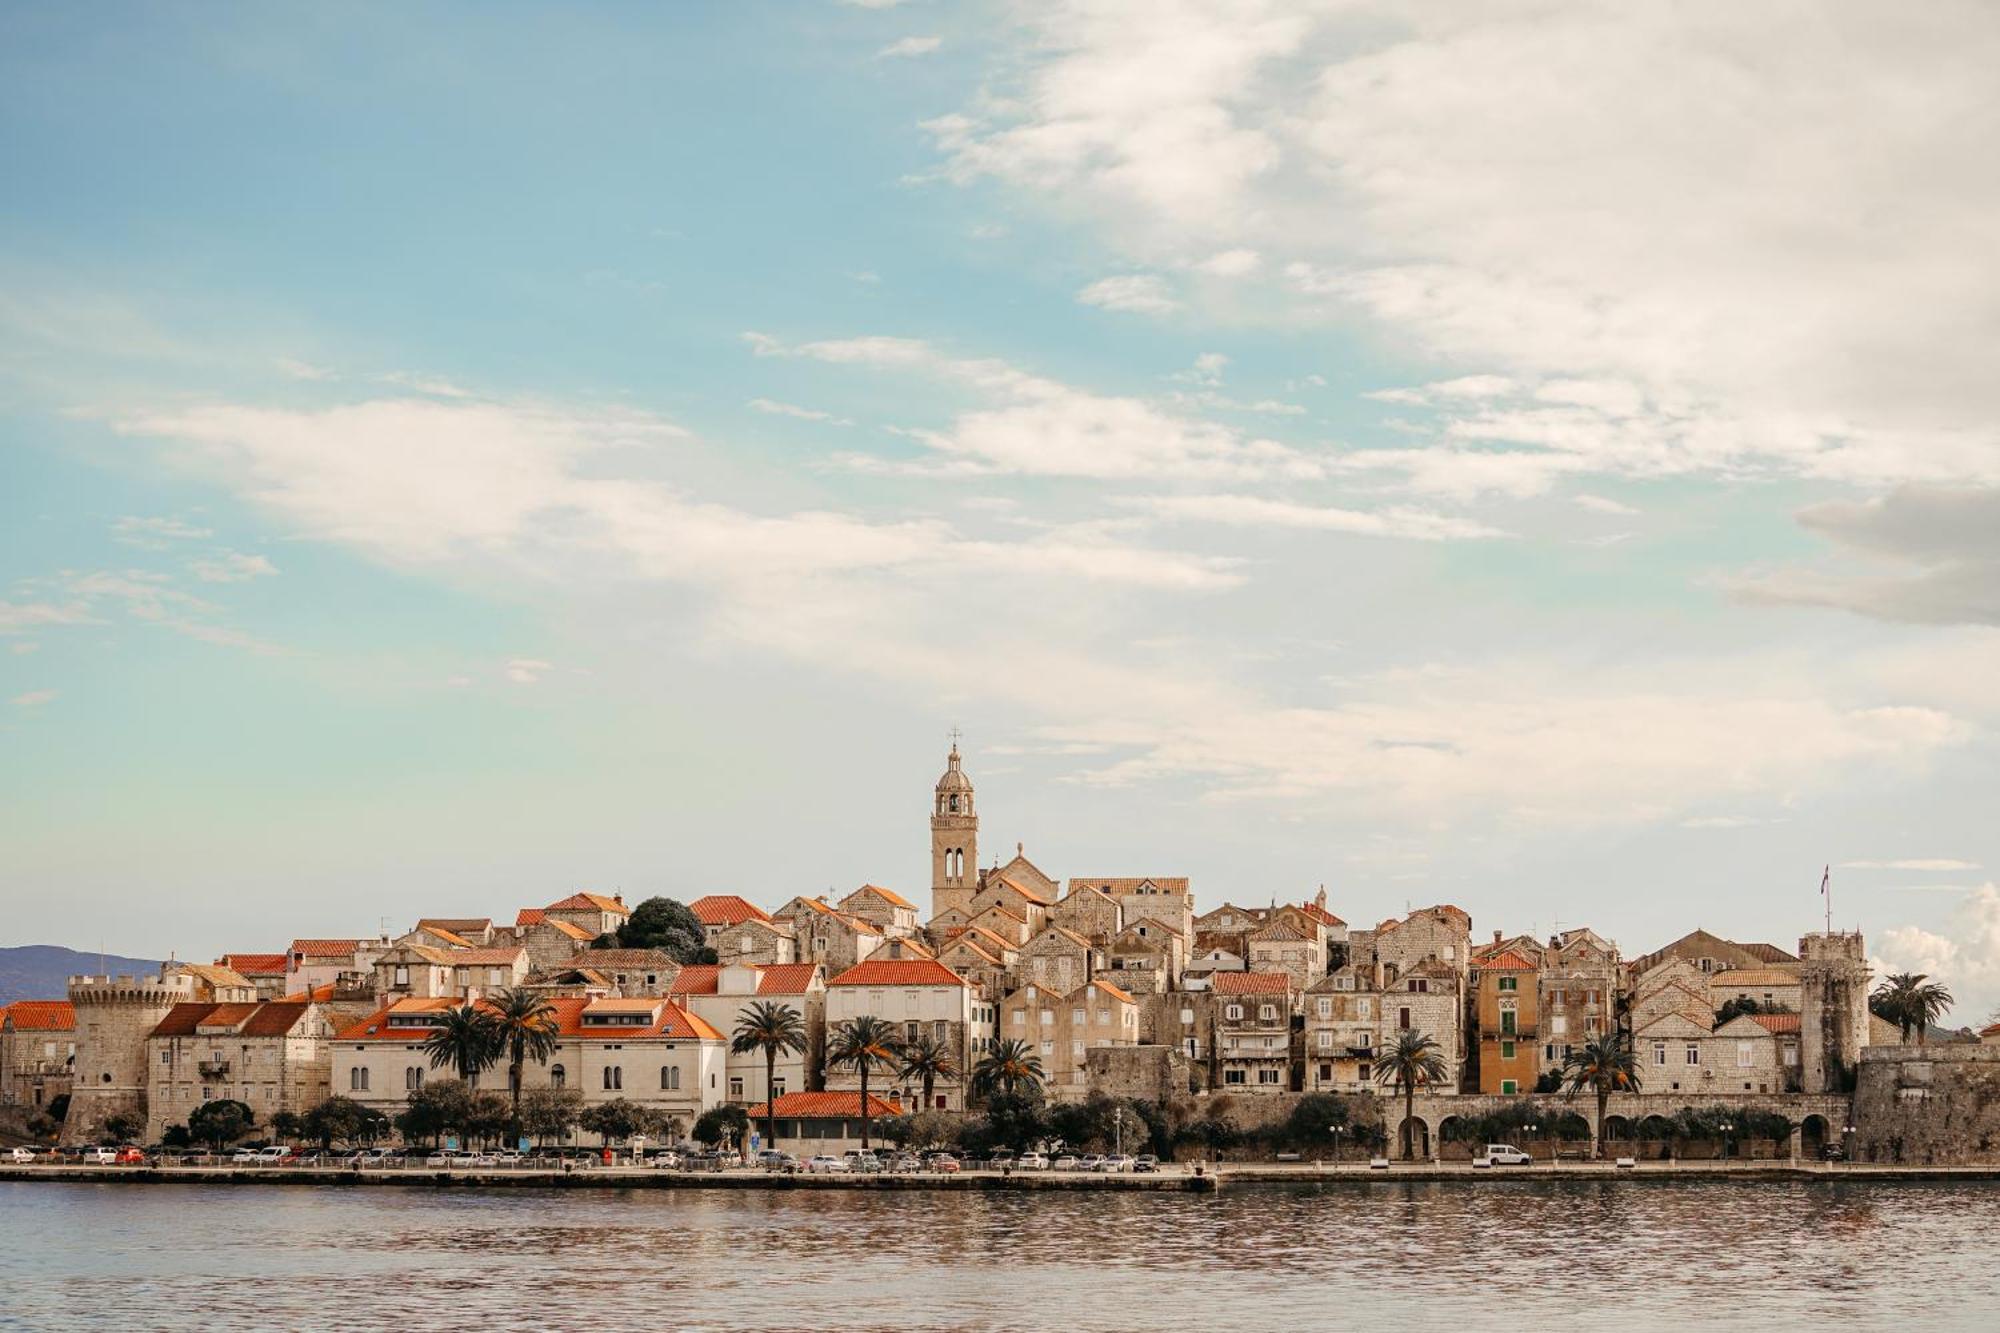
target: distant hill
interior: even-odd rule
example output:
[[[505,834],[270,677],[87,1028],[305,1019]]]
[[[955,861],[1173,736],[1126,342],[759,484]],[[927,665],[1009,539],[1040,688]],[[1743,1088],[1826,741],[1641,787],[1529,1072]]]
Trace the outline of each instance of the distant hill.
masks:
[[[81,952],[59,946],[29,945],[0,948],[0,1006],[22,999],[60,999],[65,997],[67,977],[76,974],[97,974],[107,969],[112,975],[135,974],[158,969],[159,962],[116,956]]]

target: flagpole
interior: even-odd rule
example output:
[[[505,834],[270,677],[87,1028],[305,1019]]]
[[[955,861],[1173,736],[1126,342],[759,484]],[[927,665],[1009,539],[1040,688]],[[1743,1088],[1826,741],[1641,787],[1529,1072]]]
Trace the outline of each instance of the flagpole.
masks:
[[[1826,933],[1830,938],[1832,933],[1831,926],[1830,881],[1830,863],[1823,869],[1822,892],[1825,907]]]

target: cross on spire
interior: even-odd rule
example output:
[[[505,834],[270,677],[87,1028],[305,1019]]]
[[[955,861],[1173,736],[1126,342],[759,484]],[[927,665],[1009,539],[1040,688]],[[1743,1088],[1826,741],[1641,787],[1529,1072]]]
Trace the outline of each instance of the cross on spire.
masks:
[[[962,732],[958,727],[954,726],[949,733],[953,748],[956,748],[959,741],[962,737]]]

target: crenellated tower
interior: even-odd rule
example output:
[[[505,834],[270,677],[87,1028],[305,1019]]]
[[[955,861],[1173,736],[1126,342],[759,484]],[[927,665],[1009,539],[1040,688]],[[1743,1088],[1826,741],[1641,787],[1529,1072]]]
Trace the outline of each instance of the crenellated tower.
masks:
[[[197,977],[163,967],[161,976],[73,976],[68,979],[68,996],[75,1010],[76,1059],[71,1097],[59,1139],[64,1144],[86,1144],[98,1141],[109,1117],[122,1113],[146,1122],[148,1065],[145,1040],[175,1004],[196,1000]]]
[[[1858,932],[1812,933],[1801,938],[1799,947],[1801,991],[1800,1037],[1801,1085],[1805,1094],[1851,1094],[1862,1047],[1868,1044],[1870,974],[1862,935]]]
[[[966,908],[976,895],[978,886],[977,817],[972,783],[962,770],[960,753],[955,740],[948,755],[946,771],[936,783],[931,817],[932,897],[932,916],[953,907]]]

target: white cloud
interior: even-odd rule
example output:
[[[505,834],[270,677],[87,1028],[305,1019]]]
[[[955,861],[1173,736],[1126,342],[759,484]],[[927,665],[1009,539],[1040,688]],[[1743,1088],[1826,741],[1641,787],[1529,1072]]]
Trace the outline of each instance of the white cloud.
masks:
[[[1170,314],[1180,309],[1182,305],[1162,278],[1148,273],[1108,277],[1094,282],[1079,291],[1076,298],[1079,303],[1114,311],[1158,316]]]
[[[249,581],[260,577],[273,576],[280,571],[265,555],[226,552],[216,557],[193,561],[190,567],[201,581],[212,583],[229,583]]]
[[[1915,858],[1891,860],[1852,860],[1839,863],[1839,868],[1848,869],[1918,871],[1960,871],[1981,869],[1977,863],[1947,858]]]
[[[23,693],[13,697],[10,702],[15,707],[23,709],[36,709],[54,701],[58,696],[58,691],[51,689],[41,689]]]
[[[22,602],[0,601],[0,634],[14,634],[49,626],[95,623],[88,607],[78,602],[59,604],[44,602]]]
[[[1218,252],[1194,265],[1196,271],[1212,276],[1226,278],[1244,277],[1256,273],[1262,266],[1262,257],[1256,250],[1245,248],[1235,248]]]
[[[1592,494],[1579,494],[1572,497],[1574,503],[1580,507],[1598,513],[1617,516],[1633,516],[1642,512],[1631,506],[1610,498]]]
[[[470,391],[442,378],[404,371],[386,373],[378,377],[381,381],[407,388],[419,393],[437,397],[457,399],[469,398],[473,396]]]
[[[933,53],[941,47],[943,38],[933,35],[905,37],[882,48],[877,52],[877,59],[916,57]]]
[[[32,641],[24,641],[11,644],[9,650],[12,655],[19,656],[27,656],[40,650],[40,644]]]
[[[1123,502],[1165,519],[1265,528],[1308,529],[1434,541],[1505,537],[1506,533],[1475,521],[1404,508],[1393,508],[1377,512],[1317,506],[1247,495],[1222,494],[1130,497]]]
[[[1103,396],[1021,371],[995,359],[951,359],[919,340],[875,336],[813,342],[792,347],[764,334],[744,335],[758,356],[798,356],[833,364],[921,374],[962,387],[988,400],[987,405],[959,412],[947,429],[917,429],[904,432],[932,451],[933,456],[907,468],[870,456],[850,456],[842,460],[860,469],[972,473],[1006,473],[1055,477],[1154,480],[1165,477],[1309,479],[1325,475],[1326,463],[1274,440],[1249,437],[1233,428],[1174,413],[1141,399]]]
[[[530,685],[539,683],[543,675],[554,669],[554,664],[545,660],[526,658],[511,659],[506,665],[505,672],[507,679],[517,684]]]
[[[114,540],[124,544],[150,549],[167,549],[172,543],[204,539],[213,535],[210,529],[193,526],[177,518],[125,516],[115,521],[111,529]]]
[[[748,406],[754,410],[771,415],[780,415],[802,420],[849,425],[853,423],[843,418],[836,418],[833,413],[760,397],[749,401]]]
[[[274,364],[280,372],[289,378],[308,382],[333,380],[339,377],[333,370],[290,357],[280,357],[275,360]]]
[[[1871,960],[1878,972],[1920,972],[1952,988],[1957,1001],[1956,1010],[1961,1015],[1980,1015],[2000,997],[2000,888],[1989,882],[1970,891],[1953,910],[1948,924],[1949,934],[1940,934],[1915,925],[1902,925],[1883,932],[1876,943],[1878,958]]]

